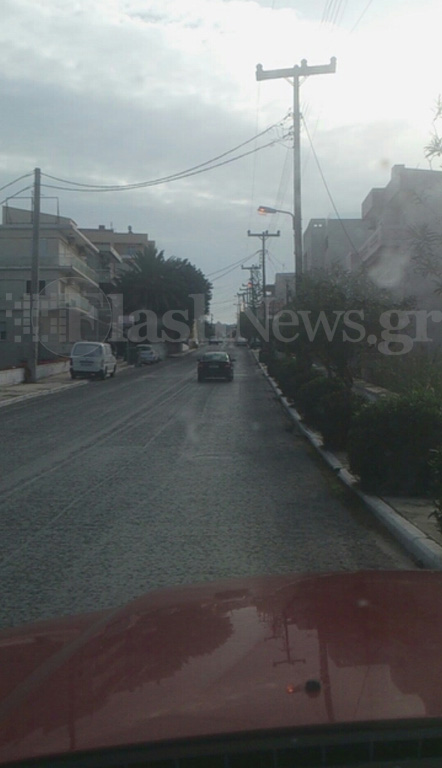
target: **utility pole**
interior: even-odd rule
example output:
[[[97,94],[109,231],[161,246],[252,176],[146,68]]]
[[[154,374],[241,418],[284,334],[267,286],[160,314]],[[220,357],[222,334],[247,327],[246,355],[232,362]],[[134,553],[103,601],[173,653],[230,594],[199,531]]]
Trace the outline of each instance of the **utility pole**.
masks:
[[[240,334],[240,327],[241,307],[241,298],[244,301],[245,294],[241,292],[237,292],[237,328],[236,335],[239,336]]]
[[[294,136],[293,151],[293,191],[295,242],[295,285],[298,290],[303,267],[302,218],[301,195],[300,135],[299,83],[299,78],[317,74],[335,73],[336,69],[336,57],[331,57],[329,65],[308,66],[306,58],[302,60],[300,66],[296,65],[291,68],[264,71],[262,65],[258,64],[256,68],[256,77],[258,81],[270,79],[285,78],[293,78],[293,132]]]
[[[38,350],[39,346],[39,247],[40,223],[41,168],[35,168],[34,176],[33,212],[32,251],[31,274],[30,298],[31,344],[29,364],[30,372],[30,381],[34,384],[37,380]]]
[[[254,265],[247,267],[242,265],[241,268],[243,270],[250,271],[250,280],[247,287],[250,287],[251,304],[252,312],[256,315],[256,289],[258,282],[256,278],[256,272],[260,269],[259,265]]]
[[[260,233],[253,233],[248,229],[248,237],[257,237],[261,239],[262,245],[262,286],[264,306],[264,326],[267,331],[267,313],[266,290],[266,282],[265,259],[265,254],[266,250],[265,246],[266,240],[270,237],[280,237],[280,233],[279,229],[276,234],[270,234],[267,230]]]

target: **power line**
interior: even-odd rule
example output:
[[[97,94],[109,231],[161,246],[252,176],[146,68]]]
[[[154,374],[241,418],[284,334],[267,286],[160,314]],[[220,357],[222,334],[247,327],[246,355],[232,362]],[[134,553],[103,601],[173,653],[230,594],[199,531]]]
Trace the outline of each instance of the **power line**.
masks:
[[[200,174],[231,163],[255,153],[256,152],[280,143],[282,139],[276,139],[259,147],[226,160],[191,172],[174,175],[167,177],[130,185],[98,188],[66,187],[48,184],[42,184],[42,187],[71,192],[119,192],[146,188],[162,184],[187,178]]]
[[[21,193],[26,191],[32,189],[33,185],[28,185],[28,186],[21,189],[17,192],[5,198],[4,200],[0,201],[0,205],[2,205],[7,202],[7,201],[16,197],[21,194]],[[33,174],[28,174],[31,175]]]
[[[19,177],[13,181],[10,182],[1,187],[0,188],[0,192],[25,178],[31,177],[34,173],[30,172]]]
[[[288,118],[288,114],[280,121],[271,125],[261,132],[231,149],[222,153],[216,157],[185,170],[163,177],[150,181],[146,181],[123,185],[96,185],[68,180],[57,177],[47,174],[43,174],[46,178],[76,187],[81,187],[82,191],[88,189],[95,191],[113,191],[131,189],[162,183],[166,181],[190,175],[195,171],[202,169],[229,155],[261,137],[275,128],[280,127]],[[263,145],[263,148],[269,145]],[[244,156],[240,155],[238,158]]]
[[[350,31],[350,34],[354,31],[359,24],[360,22],[371,5],[373,1],[374,0],[368,0],[368,2],[364,9],[353,26]]]
[[[306,132],[312,151],[315,160],[325,188],[336,215],[351,246],[351,247],[355,253],[357,249],[352,240],[347,230],[335,204],[333,197],[327,183],[314,147],[312,141],[307,125],[304,118],[302,117],[303,122]]]
[[[224,267],[223,274],[219,274],[218,276],[211,279],[211,282],[218,280],[223,278],[232,272],[236,270],[239,265],[244,263],[248,261],[255,256],[257,252],[255,252],[247,257],[240,260],[240,261],[229,267]],[[208,274],[207,277],[211,277]]]

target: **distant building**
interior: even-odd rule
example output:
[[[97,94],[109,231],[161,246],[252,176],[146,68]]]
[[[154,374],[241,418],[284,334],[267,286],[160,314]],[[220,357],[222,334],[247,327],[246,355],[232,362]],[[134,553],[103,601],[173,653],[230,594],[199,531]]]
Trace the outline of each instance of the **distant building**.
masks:
[[[328,269],[337,264],[345,269],[352,269],[352,253],[355,253],[366,239],[369,233],[369,224],[361,219],[311,219],[304,233],[303,271],[307,272],[313,269]]]
[[[274,284],[267,286],[268,294],[270,294],[269,303],[269,315],[273,316],[293,300],[295,293],[295,273],[276,273]]]
[[[112,227],[108,229],[103,225],[99,225],[97,229],[87,228],[81,228],[82,233],[101,250],[105,250],[110,248],[117,252],[123,260],[129,259],[144,248],[150,245],[155,245],[155,241],[149,241],[147,233],[134,233],[130,225],[127,232],[115,232]]]

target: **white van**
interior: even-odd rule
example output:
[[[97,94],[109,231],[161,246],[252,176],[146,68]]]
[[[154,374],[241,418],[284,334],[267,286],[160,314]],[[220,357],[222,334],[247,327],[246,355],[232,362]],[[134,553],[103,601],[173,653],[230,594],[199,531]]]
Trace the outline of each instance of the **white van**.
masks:
[[[75,343],[72,349],[70,359],[70,374],[72,379],[79,377],[93,377],[105,379],[107,375],[112,377],[116,374],[117,362],[110,344],[90,341],[80,341]]]

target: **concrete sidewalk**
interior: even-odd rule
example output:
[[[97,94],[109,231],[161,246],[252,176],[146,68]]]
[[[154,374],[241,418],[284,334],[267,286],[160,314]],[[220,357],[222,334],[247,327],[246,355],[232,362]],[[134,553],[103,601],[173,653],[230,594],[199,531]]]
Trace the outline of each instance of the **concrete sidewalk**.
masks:
[[[24,383],[2,386],[0,386],[0,408],[4,406],[19,402],[34,397],[52,394],[68,388],[83,386],[88,383],[88,379],[80,379],[72,380],[68,371],[50,376],[41,380],[34,384],[24,384]],[[117,360],[117,373],[135,367],[132,365],[128,365],[127,361]],[[197,351],[192,348],[183,352],[169,355],[170,358],[180,358]]]
[[[69,388],[83,386],[88,383],[88,379],[80,379],[72,380],[68,371],[53,375],[34,383],[8,385],[0,387],[0,408],[5,406],[32,398],[40,396],[53,394]],[[125,361],[117,361],[117,373],[130,367]]]
[[[304,423],[300,415],[284,396],[274,380],[268,375],[266,366],[258,362],[258,356],[254,353],[254,358],[268,381],[290,420],[304,435],[338,477],[388,529],[391,533],[422,567],[433,569],[442,570],[442,533],[434,517],[430,517],[434,507],[429,499],[404,497],[379,497],[366,494],[360,490],[358,480],[350,473],[346,453],[340,453],[336,455],[324,449],[321,435],[308,428]]]

